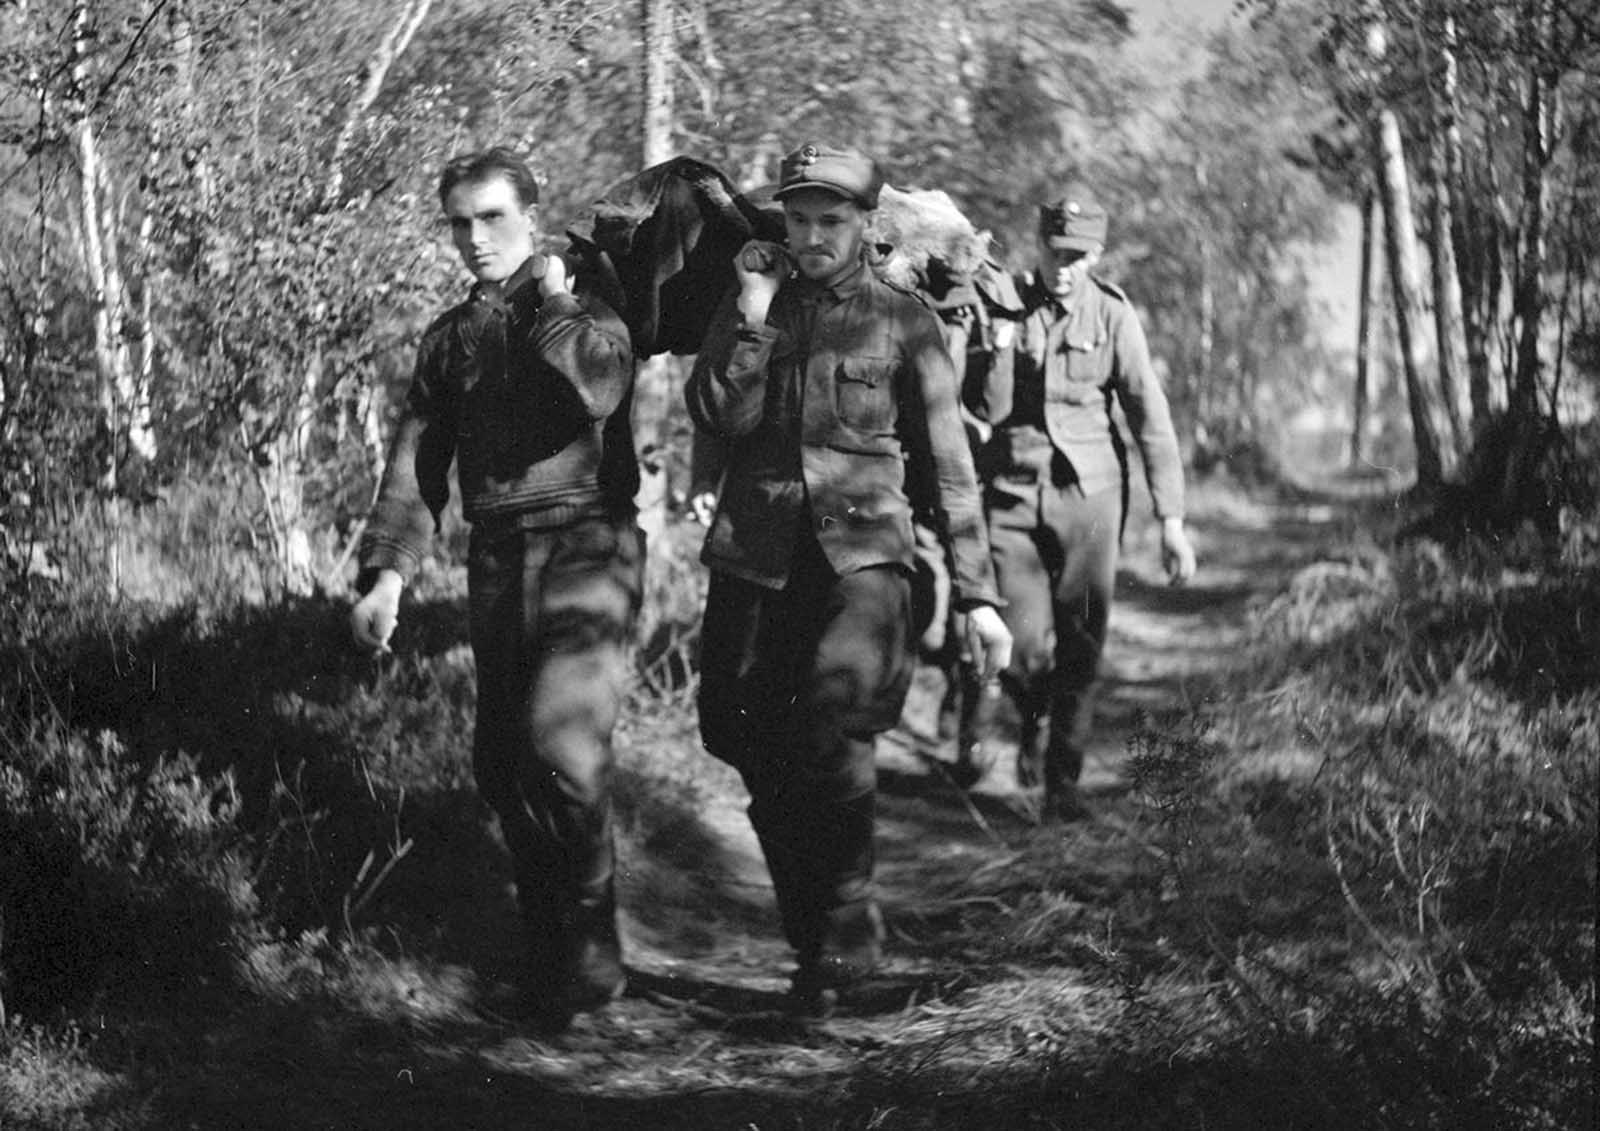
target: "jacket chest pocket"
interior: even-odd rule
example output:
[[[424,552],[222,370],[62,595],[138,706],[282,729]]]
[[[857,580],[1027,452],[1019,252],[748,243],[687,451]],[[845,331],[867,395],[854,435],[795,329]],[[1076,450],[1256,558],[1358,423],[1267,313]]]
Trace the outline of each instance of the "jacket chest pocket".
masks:
[[[834,372],[834,394],[836,411],[841,422],[849,427],[868,432],[887,432],[895,425],[895,374],[898,363],[891,357],[851,357],[840,359]]]
[[[1063,343],[1053,368],[1058,379],[1050,390],[1050,399],[1075,405],[1094,403],[1104,397],[1103,387],[1107,377],[1104,351],[1096,344],[1070,345]]]

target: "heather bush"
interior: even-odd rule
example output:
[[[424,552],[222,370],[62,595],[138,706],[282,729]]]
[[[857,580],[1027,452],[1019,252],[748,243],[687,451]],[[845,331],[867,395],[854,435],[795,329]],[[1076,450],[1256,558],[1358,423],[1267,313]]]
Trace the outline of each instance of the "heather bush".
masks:
[[[254,889],[240,848],[239,799],[229,774],[203,775],[195,758],[180,752],[141,765],[113,730],[79,734],[57,720],[38,719],[25,732],[7,735],[6,755],[0,763],[0,919],[5,926],[0,966],[7,1005],[24,1015],[90,1004],[111,988],[140,995],[159,993],[192,980],[225,977],[231,958],[256,931]]]
[[[11,588],[0,612],[0,918],[0,986],[11,1009],[33,1016],[192,977],[224,978],[253,941],[338,919],[369,852],[381,863],[395,851],[394,814],[409,782],[441,780],[438,769],[418,766],[417,750],[432,739],[457,734],[471,698],[446,647],[428,637],[440,617],[425,606],[412,636],[439,649],[438,672],[428,660],[398,661],[385,672],[344,646],[342,602],[321,598],[265,603],[253,599],[248,493],[227,504],[225,489],[213,488],[128,517],[125,528],[106,525],[92,507],[60,533],[52,571]],[[138,545],[138,558],[111,551]]]
[[[1600,605],[1600,568],[1553,554],[1548,539],[1529,537],[1371,546],[1300,569],[1285,592],[1257,609],[1252,666],[1235,677],[1207,716],[1148,727],[1138,736],[1134,778],[1155,809],[1181,936],[1233,984],[1239,1006],[1255,1028],[1350,1053],[1351,1083],[1377,1122],[1450,1127],[1460,1120],[1530,1127],[1579,1126],[1591,1118],[1596,811],[1600,788],[1600,645],[1584,613]]]
[[[427,915],[426,905],[451,884],[450,860],[465,851],[493,860],[494,833],[472,787],[470,743],[475,693],[460,576],[461,524],[452,507],[443,539],[407,596],[392,656],[359,655],[348,640],[346,595],[271,600],[247,481],[186,489],[111,528],[92,506],[56,539],[52,572],[11,591],[0,617],[0,946],[0,999],[26,1015],[83,1003],[161,975],[219,976],[248,957],[248,946],[319,930],[336,940],[358,937],[365,923]],[[697,560],[701,527],[672,520],[652,546],[641,619],[640,680],[622,746],[664,726],[692,750],[695,645],[705,575]],[[621,772],[621,807],[630,822],[647,813],[660,764]],[[333,570],[342,536],[329,531],[322,561]],[[670,771],[692,792],[694,762]],[[385,905],[403,887],[414,906]]]

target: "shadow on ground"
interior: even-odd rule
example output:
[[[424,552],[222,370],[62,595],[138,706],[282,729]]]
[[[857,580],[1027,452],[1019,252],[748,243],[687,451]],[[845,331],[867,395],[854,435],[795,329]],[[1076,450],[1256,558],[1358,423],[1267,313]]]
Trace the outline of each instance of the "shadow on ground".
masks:
[[[892,957],[883,976],[825,1020],[797,1020],[782,1008],[789,962],[737,788],[709,769],[668,770],[704,759],[691,726],[630,722],[618,776],[622,896],[631,975],[629,996],[556,1038],[513,1020],[496,1004],[517,963],[510,871],[491,821],[471,790],[466,739],[472,704],[459,601],[413,607],[395,656],[376,665],[345,647],[342,608],[306,605],[214,626],[201,634],[169,627],[128,645],[106,695],[84,694],[98,680],[79,673],[73,726],[126,728],[141,752],[188,747],[264,786],[263,815],[286,763],[307,768],[292,780],[317,812],[353,811],[348,843],[329,842],[305,915],[336,913],[371,844],[412,843],[405,859],[352,918],[358,945],[334,955],[291,993],[176,995],[104,1036],[90,1051],[119,1080],[87,1113],[88,1125],[105,1127],[686,1129],[1032,1127],[1334,1126],[1315,1088],[1336,1089],[1340,1071],[1306,1047],[1194,1049],[1133,1005],[1139,962],[1159,963],[1159,923],[1143,919],[1152,869],[1138,840],[1139,808],[1125,782],[1126,735],[1142,714],[1184,703],[1232,651],[1248,604],[1325,533],[1319,524],[1223,517],[1196,525],[1206,568],[1190,590],[1160,585],[1146,547],[1132,547],[1114,622],[1104,728],[1088,784],[1102,815],[1086,827],[1040,827],[1029,797],[1009,789],[960,790],[913,738],[881,767],[880,879]],[[1103,941],[1113,916],[1122,914],[1116,948]],[[1017,931],[1025,903],[1036,933]]]

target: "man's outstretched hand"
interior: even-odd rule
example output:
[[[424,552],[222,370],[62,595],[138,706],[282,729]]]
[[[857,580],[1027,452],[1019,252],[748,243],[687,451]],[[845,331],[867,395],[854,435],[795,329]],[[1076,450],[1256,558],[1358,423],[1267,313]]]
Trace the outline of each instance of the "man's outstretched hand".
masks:
[[[1013,640],[997,609],[989,605],[977,605],[966,613],[967,646],[981,681],[997,678],[1010,664]]]
[[[399,573],[391,569],[384,569],[371,589],[352,608],[350,618],[352,634],[357,645],[376,652],[386,653],[390,651],[389,640],[397,624],[400,598],[403,582]]]
[[[1196,554],[1186,532],[1182,518],[1168,517],[1162,521],[1162,561],[1170,583],[1175,586],[1184,585],[1193,577],[1197,569]]]

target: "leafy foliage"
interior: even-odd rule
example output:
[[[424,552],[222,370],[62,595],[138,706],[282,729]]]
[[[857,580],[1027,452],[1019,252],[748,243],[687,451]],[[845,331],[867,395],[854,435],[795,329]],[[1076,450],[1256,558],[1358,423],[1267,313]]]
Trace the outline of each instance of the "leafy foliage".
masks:
[[[154,997],[199,972],[251,1016],[207,1030],[207,1054],[254,1058],[257,996],[283,1007],[284,1043],[330,1056],[347,1081],[390,1079],[364,1057],[374,1028],[433,1027],[451,1043],[460,1012],[417,991],[414,964],[479,932],[443,926],[504,896],[504,858],[468,784],[472,677],[461,637],[458,513],[414,590],[393,658],[377,663],[346,651],[341,601],[283,599],[267,546],[296,520],[312,531],[321,579],[336,592],[419,325],[460,288],[435,225],[434,172],[446,154],[500,140],[522,146],[542,169],[548,235],[639,162],[636,5],[438,0],[371,107],[347,118],[388,16],[354,0],[86,2],[0,7],[0,337],[0,1002],[32,1019],[67,1011],[53,1038],[6,1023],[0,1053],[88,1060],[69,1018]],[[1223,1123],[1581,1126],[1593,1007],[1596,553],[1589,441],[1574,433],[1541,449],[1544,528],[1396,548],[1354,539],[1261,610],[1258,666],[1216,696],[1238,709],[1155,721],[1137,740],[1141,825],[1036,837],[995,861],[954,860],[949,905],[895,922],[906,946],[950,923],[965,932],[957,981],[979,1004],[906,1016],[906,1046],[839,1045],[869,1067],[826,1077],[803,1046],[805,1099],[763,1091],[758,1114],[807,1126],[1039,1125],[1066,1109],[1102,1126],[1136,1126],[1150,1094]],[[1278,5],[1274,19],[1224,28],[1193,66],[1136,54],[1129,10],[1108,1],[980,0],[934,12],[925,4],[703,0],[678,7],[678,145],[756,183],[788,146],[814,133],[872,150],[896,185],[947,190],[1017,268],[1031,260],[1033,207],[1071,177],[1089,178],[1113,207],[1111,271],[1140,304],[1184,425],[1226,450],[1273,442],[1292,413],[1330,400],[1339,359],[1315,340],[1301,250],[1324,240],[1349,177],[1350,107],[1313,67],[1328,5]],[[641,882],[714,887],[698,823],[735,785],[702,769],[691,716],[702,584],[694,526],[678,523],[652,545],[637,694],[619,735],[633,753],[619,775],[624,832],[671,861]],[[128,508],[93,498],[99,471],[122,442],[103,412],[72,128],[94,128],[135,337],[148,333],[160,456]],[[1594,363],[1591,54],[1556,57],[1567,147],[1555,151],[1551,280],[1563,286],[1551,394],[1585,392]],[[1513,202],[1520,43],[1504,4],[1462,3],[1470,200]],[[1426,134],[1427,36],[1412,34],[1372,82],[1401,103],[1412,138]],[[582,1123],[639,1112],[556,1088],[531,1098]],[[452,1052],[432,1063],[456,1100],[484,1074]],[[1593,46],[1578,5],[1556,4],[1567,46]],[[1483,246],[1516,255],[1512,229],[1473,212]],[[1016,963],[1057,968],[1017,991],[999,981]],[[673,1056],[674,1079],[706,1069],[698,1044]],[[1085,1005],[1083,971],[1111,989]],[[950,846],[925,836],[919,862]]]

